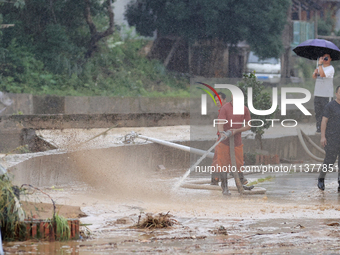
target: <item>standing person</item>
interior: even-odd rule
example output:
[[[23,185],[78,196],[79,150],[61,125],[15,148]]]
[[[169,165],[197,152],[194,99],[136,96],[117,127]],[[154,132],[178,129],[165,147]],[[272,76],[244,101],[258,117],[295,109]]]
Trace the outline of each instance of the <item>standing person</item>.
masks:
[[[215,95],[214,99],[215,98],[217,105],[219,109],[218,112],[220,112],[221,107],[226,103],[227,103],[226,95],[224,93],[220,92],[217,94],[219,95],[221,99],[222,105],[221,104],[219,100],[216,95]]]
[[[233,115],[233,101],[230,102],[225,104],[221,108],[219,112],[218,119],[228,120],[226,124],[217,124],[217,128],[219,133],[219,140],[224,136],[226,137],[226,131],[230,130],[234,139],[235,153],[237,169],[239,173],[241,183],[244,184],[245,180],[242,172],[240,172],[240,168],[243,164],[243,146],[242,142],[241,133],[245,131],[250,130],[252,128],[248,125],[248,121],[251,119],[249,109],[244,105],[244,115]],[[213,165],[216,169],[224,167],[230,167],[231,165],[230,151],[229,138],[228,138],[219,143],[216,147],[213,161]],[[227,177],[228,171],[223,171],[223,169],[220,173],[222,192],[223,195],[230,195],[228,188],[228,182]]]
[[[325,188],[324,181],[326,174],[329,169],[336,171],[334,164],[338,156],[338,171],[340,166],[340,104],[340,85],[336,89],[336,99],[327,104],[325,107],[323,114],[321,126],[321,144],[325,149],[326,154],[324,160],[322,170],[319,175],[318,182],[318,189],[324,190]],[[340,192],[340,172],[338,172],[338,180],[339,187],[338,188],[338,192]]]
[[[334,93],[333,87],[334,67],[330,64],[332,60],[330,54],[325,54],[319,58],[318,67],[313,73],[313,78],[316,79],[314,94],[314,108],[315,112],[317,133],[320,133],[321,123],[324,106],[331,101]]]
[[[220,111],[221,107],[226,103],[227,103],[226,95],[224,93],[220,92],[217,94],[219,95],[221,99],[222,105],[221,104],[217,96],[214,97],[218,107],[219,108],[218,113],[220,113]],[[212,172],[211,175],[211,185],[218,185],[219,179],[220,174],[216,172]],[[219,135],[218,131],[217,133],[217,137]]]

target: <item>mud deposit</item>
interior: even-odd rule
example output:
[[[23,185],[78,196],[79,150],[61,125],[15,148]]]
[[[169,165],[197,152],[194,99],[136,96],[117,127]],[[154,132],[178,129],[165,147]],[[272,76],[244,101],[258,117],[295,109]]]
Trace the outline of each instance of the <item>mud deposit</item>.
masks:
[[[60,205],[80,206],[82,211],[89,216],[81,219],[82,224],[91,224],[86,227],[91,233],[88,238],[77,241],[48,243],[32,240],[24,242],[11,242],[5,243],[6,254],[110,254],[114,253],[125,254],[136,253],[151,254],[166,253],[170,254],[193,253],[224,254],[276,254],[280,253],[295,254],[311,254],[315,253],[330,254],[338,253],[340,246],[340,198],[336,191],[337,186],[335,174],[328,174],[329,181],[326,185],[327,190],[323,193],[316,189],[316,174],[295,174],[277,175],[269,181],[257,185],[267,188],[267,194],[242,197],[235,193],[230,197],[223,197],[220,191],[180,189],[173,191],[172,187],[186,169],[169,171],[165,173],[155,172],[147,177],[130,179],[132,187],[139,181],[141,185],[128,189],[126,194],[115,194],[113,185],[112,189],[90,186],[84,183],[78,183],[57,187],[41,187],[44,192],[48,192]],[[138,215],[146,213],[169,212],[177,222],[173,228],[148,230],[131,228],[138,220]],[[48,198],[38,194],[24,199],[48,203]],[[263,177],[263,175],[251,175],[250,181]]]

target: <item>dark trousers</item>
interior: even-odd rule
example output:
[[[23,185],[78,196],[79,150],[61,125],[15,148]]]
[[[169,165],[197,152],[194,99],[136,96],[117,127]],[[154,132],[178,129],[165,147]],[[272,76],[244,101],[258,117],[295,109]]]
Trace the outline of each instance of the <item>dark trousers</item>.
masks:
[[[338,168],[337,170],[334,164],[338,156],[339,160],[340,158],[340,143],[334,143],[330,141],[328,141],[329,139],[327,141],[328,144],[325,146],[325,150],[326,154],[323,164],[327,166],[321,168],[319,176],[319,178],[325,178],[327,171],[331,172],[335,172],[338,171],[338,181],[340,181],[340,173],[339,169],[340,165],[340,159],[338,162]]]
[[[325,105],[329,102],[330,102],[330,98],[328,97],[323,97],[315,96],[314,99],[314,106],[316,121],[316,127],[320,132],[321,126],[322,116]]]
[[[217,183],[220,178],[220,173],[218,172],[212,172],[211,175],[211,180],[212,182],[217,181]]]

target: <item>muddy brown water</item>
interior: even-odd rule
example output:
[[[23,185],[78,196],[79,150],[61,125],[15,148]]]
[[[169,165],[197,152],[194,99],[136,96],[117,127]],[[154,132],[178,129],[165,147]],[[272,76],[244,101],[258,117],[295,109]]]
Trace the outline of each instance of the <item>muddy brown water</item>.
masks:
[[[172,188],[188,169],[169,169],[165,171],[155,171],[142,165],[137,169],[114,169],[112,165],[112,154],[106,153],[82,159],[81,154],[75,154],[82,181],[70,179],[66,185],[46,186],[38,186],[47,193],[60,205],[79,206],[87,216],[80,221],[88,226],[81,229],[90,231],[89,239],[64,242],[45,242],[34,240],[22,242],[4,242],[5,254],[129,254],[133,253],[150,254],[181,254],[185,253],[210,254],[337,254],[340,249],[340,197],[337,192],[337,173],[328,174],[326,180],[326,189],[323,193],[316,188],[317,173],[273,173],[248,175],[249,182],[270,176],[274,177],[268,181],[260,182],[256,185],[267,189],[267,194],[241,197],[235,191],[231,197],[223,197],[220,190],[193,190],[180,188],[176,192]],[[173,228],[160,230],[142,230],[129,228],[137,222],[139,214],[150,213],[156,214],[161,212],[165,213],[169,212],[178,223]],[[48,203],[51,201],[39,192],[20,199],[30,201]],[[17,156],[13,155],[11,160],[17,162],[27,159],[29,155]],[[120,224],[116,221],[122,218],[126,219],[126,224]],[[217,231],[222,228],[227,230],[228,236]],[[129,160],[129,155],[113,155],[125,159]],[[46,156],[50,152],[40,154]],[[234,181],[230,180],[230,186]]]
[[[278,219],[264,220],[221,220],[217,221],[205,218],[203,219],[196,219],[194,222],[168,230],[147,231],[119,230],[107,232],[106,236],[85,241],[59,242],[33,242],[9,243],[5,244],[5,248],[6,254],[104,254],[110,254],[114,253],[123,254],[139,253],[146,254],[155,254],[164,253],[175,254],[190,253],[223,254],[314,254],[334,254],[338,253],[340,248],[339,242],[339,227],[328,227],[327,223],[336,221],[336,219],[320,220],[311,219],[297,220]],[[209,231],[220,224],[225,226],[228,230],[228,235],[215,235]],[[189,219],[182,218],[178,220],[183,223]]]
[[[127,194],[115,193],[112,186],[110,190],[105,186],[92,186],[85,183],[75,183],[53,187],[40,187],[50,194],[59,204],[78,205],[89,216],[81,219],[91,232],[90,238],[77,241],[59,242],[50,243],[31,240],[24,242],[8,242],[4,244],[6,254],[129,254],[133,253],[150,254],[180,254],[184,253],[213,254],[276,254],[280,253],[293,254],[334,254],[340,251],[340,198],[336,190],[337,186],[335,173],[327,175],[326,192],[321,192],[315,187],[317,174],[278,174],[269,181],[256,184],[267,189],[266,195],[258,195],[243,197],[234,192],[231,197],[223,197],[220,191],[180,189],[174,193],[169,192],[185,171],[184,169],[165,173],[155,172],[146,178],[138,177],[131,179],[132,183],[142,182],[135,187],[128,189]],[[130,229],[136,223],[141,213],[169,212],[178,223],[171,229],[152,230]],[[45,201],[45,197],[36,193],[34,198],[30,197],[22,199]],[[248,176],[250,181],[265,177],[261,174]],[[228,236],[217,232],[222,227],[227,230]],[[119,224],[116,220],[126,218],[126,224]]]

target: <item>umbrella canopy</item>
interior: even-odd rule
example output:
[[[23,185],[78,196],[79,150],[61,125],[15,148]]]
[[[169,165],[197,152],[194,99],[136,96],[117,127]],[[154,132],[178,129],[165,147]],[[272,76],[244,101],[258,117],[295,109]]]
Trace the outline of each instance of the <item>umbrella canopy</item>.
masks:
[[[340,49],[333,43],[329,41],[322,39],[311,39],[304,42],[303,42],[295,48],[293,50],[297,55],[306,58],[313,60],[317,60],[317,59],[325,54],[329,54],[331,56],[332,60],[340,60]]]

